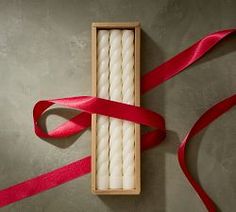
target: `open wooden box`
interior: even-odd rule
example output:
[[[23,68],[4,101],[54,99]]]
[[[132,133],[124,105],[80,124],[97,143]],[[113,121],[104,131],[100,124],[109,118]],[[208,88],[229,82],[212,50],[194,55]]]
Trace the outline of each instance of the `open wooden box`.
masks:
[[[99,23],[92,23],[92,38],[91,42],[92,50],[92,96],[97,96],[97,36],[98,30],[103,29],[132,29],[134,32],[134,81],[135,105],[138,106],[140,105],[140,26],[139,22],[110,22],[112,23],[107,22]],[[140,182],[141,181],[140,176],[140,125],[135,123],[135,151],[134,149],[135,155],[134,164],[135,168],[134,183],[134,189],[128,190],[120,189],[116,189],[98,190],[96,183],[96,161],[97,155],[96,151],[97,145],[96,147],[97,142],[96,133],[96,123],[97,115],[93,114],[92,117],[92,125],[91,127],[92,131],[92,135],[91,168],[91,185],[92,193],[99,195],[135,195],[139,194],[141,189]]]

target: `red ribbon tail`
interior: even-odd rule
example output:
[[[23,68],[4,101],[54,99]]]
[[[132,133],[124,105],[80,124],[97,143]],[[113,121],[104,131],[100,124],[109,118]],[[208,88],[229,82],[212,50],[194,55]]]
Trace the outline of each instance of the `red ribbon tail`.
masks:
[[[50,189],[84,175],[90,173],[91,168],[90,165],[91,157],[89,156],[82,159],[62,167],[55,170],[38,176],[34,178],[32,178],[21,183],[17,184],[5,189],[0,191],[0,207],[2,207],[15,202],[34,195],[39,193]]]

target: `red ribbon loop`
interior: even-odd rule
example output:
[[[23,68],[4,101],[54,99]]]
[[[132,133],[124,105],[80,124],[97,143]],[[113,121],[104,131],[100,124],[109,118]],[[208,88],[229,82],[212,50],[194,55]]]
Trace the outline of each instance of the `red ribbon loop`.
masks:
[[[69,136],[82,131],[89,127],[91,123],[91,114],[96,114],[103,115],[130,121],[148,126],[156,129],[143,135],[141,145],[142,150],[148,149],[158,145],[165,137],[165,125],[162,116],[149,110],[143,108],[103,99],[89,96],[76,97],[60,99],[39,101],[35,106],[33,113],[35,132],[39,137],[46,137],[57,138]],[[90,172],[90,156],[50,172],[28,180],[0,191],[0,207],[2,207],[22,199],[52,188],[66,182],[84,175]],[[236,29],[229,29],[210,34],[188,48],[174,57],[153,70],[142,77],[141,86],[141,90],[143,94],[171,78],[185,69],[207,53],[212,48],[224,38],[231,34],[235,33]],[[215,204],[201,187],[194,179],[191,175],[187,167],[185,159],[186,146],[192,137],[198,133],[209,124],[236,104],[236,95],[233,95],[212,107],[197,121],[185,138],[179,148],[178,157],[180,165],[185,175],[205,205],[208,211],[212,212],[216,211]],[[39,120],[42,114],[53,104],[59,104],[71,108],[84,111],[58,127],[52,131],[47,133],[42,130],[39,124]]]
[[[89,114],[97,114],[121,119],[126,120],[151,127],[156,128],[159,132],[165,133],[165,122],[162,116],[152,111],[139,107],[118,102],[108,100],[100,98],[87,96],[78,96],[80,97],[75,97],[59,99],[39,101],[35,106],[33,111],[34,125],[36,134],[40,137],[47,137],[58,138],[72,135],[81,131],[88,127],[91,123]],[[83,111],[87,113],[82,113],[74,117],[67,122],[57,128],[51,132],[47,133],[42,130],[39,125],[39,119],[44,111],[48,108],[54,104],[57,104],[71,108]]]

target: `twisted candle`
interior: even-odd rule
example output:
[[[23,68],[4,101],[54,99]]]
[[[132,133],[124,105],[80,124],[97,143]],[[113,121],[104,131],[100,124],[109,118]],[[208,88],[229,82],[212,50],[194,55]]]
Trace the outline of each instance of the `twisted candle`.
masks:
[[[133,30],[123,30],[122,39],[122,72],[123,70],[122,79],[122,90],[123,102],[125,103],[134,105],[134,34]],[[134,162],[135,152],[134,154],[135,144],[135,124],[128,121],[124,121],[123,124],[123,189],[134,189],[134,173],[135,169]]]
[[[97,116],[97,163],[96,161],[97,175],[96,179],[97,181],[97,189],[104,190],[108,189],[109,179],[109,167],[108,169],[109,163],[109,118],[105,116]],[[97,70],[97,77],[98,75],[97,85],[98,97],[109,99],[109,42],[109,30],[98,30],[97,49],[97,53],[98,57],[97,58],[98,63]]]
[[[110,172],[110,189],[122,188],[122,121],[114,118],[110,118],[110,152],[109,156],[110,160],[110,164],[109,168]],[[110,91],[110,99],[116,101],[122,101],[122,56],[121,43],[122,35],[121,30],[111,30],[110,33]]]

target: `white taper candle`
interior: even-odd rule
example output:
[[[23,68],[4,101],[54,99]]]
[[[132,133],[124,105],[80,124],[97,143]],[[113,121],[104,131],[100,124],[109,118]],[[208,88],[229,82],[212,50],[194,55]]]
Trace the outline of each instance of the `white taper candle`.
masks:
[[[97,161],[96,165],[97,171],[97,178],[96,176],[97,184],[97,189],[104,190],[108,189],[109,183],[109,117],[99,115],[97,118]],[[97,68],[98,72],[97,73],[98,78],[97,83],[97,91],[98,91],[97,95],[102,98],[109,99],[109,30],[98,30],[97,47],[97,59],[98,63]]]
[[[133,30],[123,30],[122,37],[122,72],[123,70],[122,79],[122,90],[123,102],[125,103],[134,105],[134,48],[134,34]],[[134,189],[134,172],[135,170],[134,161],[135,153],[134,155],[135,141],[135,130],[134,123],[128,121],[124,121],[123,124],[123,189]]]
[[[109,156],[110,160],[110,164],[109,168],[110,172],[110,183],[109,185],[111,189],[123,188],[122,187],[122,131],[122,121],[114,118],[110,118],[110,152]],[[117,101],[122,101],[122,56],[121,43],[122,35],[121,30],[111,30],[110,33],[110,91],[110,99]]]

